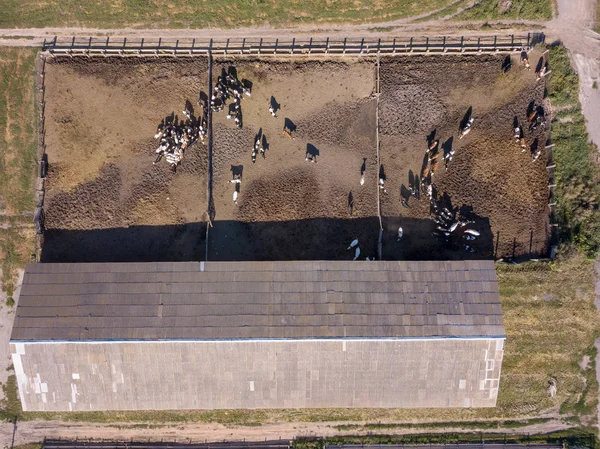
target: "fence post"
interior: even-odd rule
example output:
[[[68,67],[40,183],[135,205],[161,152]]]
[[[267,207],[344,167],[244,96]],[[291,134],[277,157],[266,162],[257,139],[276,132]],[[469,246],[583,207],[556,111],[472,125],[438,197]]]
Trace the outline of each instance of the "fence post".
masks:
[[[410,53],[414,52],[413,51],[413,37],[411,37],[410,40]]]
[[[393,48],[392,52],[395,56],[396,52],[396,38],[394,38],[393,41]]]
[[[290,53],[293,54],[294,54],[295,44],[295,36],[292,40],[291,49]]]

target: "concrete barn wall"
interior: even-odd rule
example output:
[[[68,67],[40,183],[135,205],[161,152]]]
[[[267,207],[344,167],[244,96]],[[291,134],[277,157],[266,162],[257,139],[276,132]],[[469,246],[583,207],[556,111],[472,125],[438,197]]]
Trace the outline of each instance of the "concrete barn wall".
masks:
[[[297,408],[338,407],[494,407],[497,398],[504,339],[425,339],[316,340],[160,341],[110,342],[11,342],[11,350],[23,407],[27,411],[151,410],[172,409]]]

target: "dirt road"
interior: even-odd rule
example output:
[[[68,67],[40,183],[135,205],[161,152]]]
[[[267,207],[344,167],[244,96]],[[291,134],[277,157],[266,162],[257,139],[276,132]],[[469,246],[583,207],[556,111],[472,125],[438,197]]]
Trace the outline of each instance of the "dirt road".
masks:
[[[142,426],[125,423],[100,424],[75,423],[56,421],[25,421],[17,423],[14,444],[15,446],[38,441],[42,441],[44,437],[50,438],[79,439],[110,439],[117,440],[158,441],[163,440],[185,442],[214,442],[226,440],[247,440],[254,441],[280,439],[288,440],[301,436],[332,436],[348,434],[366,434],[367,432],[354,430],[340,431],[335,428],[348,422],[307,423],[300,422],[282,423],[268,423],[261,426],[226,426],[219,424],[176,424],[160,426]],[[514,429],[507,429],[506,433],[532,434],[567,428],[560,420],[553,420],[545,423]],[[0,424],[0,446],[10,447],[13,435],[14,426],[9,423]],[[422,433],[431,433],[431,429],[398,428],[385,429],[386,434],[395,435]],[[457,432],[466,430],[458,428],[439,428],[435,432]]]
[[[600,35],[592,30],[595,21],[596,7],[596,0],[558,0],[558,9],[559,14],[557,18],[548,23],[547,28],[552,31],[553,36],[560,38],[571,54],[573,63],[579,75],[580,81],[580,91],[579,98],[582,105],[582,110],[587,123],[587,129],[590,140],[596,144],[600,144],[600,129],[598,125],[600,118],[600,90],[593,88],[593,83],[598,80],[600,72]]]

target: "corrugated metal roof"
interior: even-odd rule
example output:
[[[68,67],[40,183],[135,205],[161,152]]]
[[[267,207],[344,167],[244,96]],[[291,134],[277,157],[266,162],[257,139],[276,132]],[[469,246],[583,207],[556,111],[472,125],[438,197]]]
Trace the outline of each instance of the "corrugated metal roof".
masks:
[[[225,262],[34,264],[27,266],[12,335],[14,341],[46,340],[209,339],[297,338],[455,337],[504,336],[502,316],[494,264],[490,261],[403,262],[399,261],[356,262],[339,261],[307,262]]]

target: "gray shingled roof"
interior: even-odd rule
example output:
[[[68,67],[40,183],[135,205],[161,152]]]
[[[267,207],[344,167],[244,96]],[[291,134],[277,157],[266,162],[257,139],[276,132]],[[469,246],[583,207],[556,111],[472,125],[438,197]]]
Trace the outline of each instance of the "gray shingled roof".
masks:
[[[500,303],[494,263],[490,261],[403,262],[393,261],[363,262],[330,261],[323,262],[218,262],[35,264],[27,266],[12,335],[12,341],[51,340],[113,340],[202,339],[433,337],[487,337],[504,336]]]

